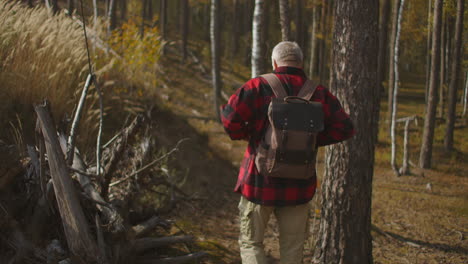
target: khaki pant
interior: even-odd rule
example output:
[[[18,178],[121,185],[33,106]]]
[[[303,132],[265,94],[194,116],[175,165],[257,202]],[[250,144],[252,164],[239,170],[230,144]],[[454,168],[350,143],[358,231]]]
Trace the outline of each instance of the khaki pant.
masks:
[[[265,230],[270,216],[273,211],[278,223],[280,236],[279,240],[280,246],[280,264],[302,264],[304,245],[307,234],[307,222],[308,218],[309,204],[294,206],[276,207],[259,205],[251,202],[242,196],[239,204],[240,218],[240,234],[239,238],[240,252],[243,264],[267,264],[263,244]]]

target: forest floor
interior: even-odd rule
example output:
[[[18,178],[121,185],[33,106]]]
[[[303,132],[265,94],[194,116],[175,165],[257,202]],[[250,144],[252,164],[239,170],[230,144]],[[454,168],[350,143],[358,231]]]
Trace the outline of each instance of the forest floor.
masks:
[[[389,165],[390,144],[385,129],[385,123],[381,123],[381,134],[376,151],[376,165],[373,184],[372,217],[373,255],[376,263],[468,263],[468,129],[465,124],[456,130],[455,137],[456,152],[449,154],[445,153],[442,147],[444,126],[440,123],[436,131],[433,161],[434,170],[422,170],[412,167],[412,175],[395,177]],[[240,196],[233,192],[237,174],[237,170],[247,142],[231,141],[225,133],[221,125],[214,119],[211,95],[212,89],[209,74],[200,74],[197,64],[189,60],[185,63],[181,63],[181,58],[174,54],[169,53],[160,64],[171,66],[163,68],[165,88],[161,90],[160,96],[164,106],[172,112],[177,119],[193,128],[193,132],[204,138],[204,146],[197,146],[206,152],[197,171],[191,171],[189,178],[196,182],[201,178],[203,182],[201,189],[197,188],[188,181],[186,185],[189,191],[200,193],[201,200],[193,205],[185,207],[174,215],[177,225],[175,232],[191,233],[200,238],[195,249],[207,251],[210,255],[202,263],[240,263],[237,240],[238,234],[238,215],[237,204]],[[405,85],[400,94],[399,118],[415,114],[421,117],[424,110],[423,90],[421,85]],[[320,216],[320,187],[312,203],[310,223],[310,238],[306,245],[306,263],[310,263],[313,252],[315,237]],[[274,217],[270,221],[265,240],[265,249],[272,263],[279,263],[278,235]],[[229,95],[249,78],[246,74],[233,74],[229,72],[249,72],[239,65],[239,69],[223,69],[224,91]],[[411,131],[411,160],[417,164],[422,121]],[[323,166],[323,149],[318,162],[319,182],[322,176]],[[384,101],[382,107],[382,119],[384,121],[386,106]],[[398,138],[400,145],[403,138]],[[398,152],[403,152],[399,146]],[[221,163],[226,166],[220,168]]]

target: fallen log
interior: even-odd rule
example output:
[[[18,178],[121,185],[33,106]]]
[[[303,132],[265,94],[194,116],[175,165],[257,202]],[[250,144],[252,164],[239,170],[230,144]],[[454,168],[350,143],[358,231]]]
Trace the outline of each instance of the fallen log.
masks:
[[[38,116],[42,133],[44,137],[45,146],[48,157],[48,161],[54,189],[58,206],[62,221],[69,249],[72,253],[86,262],[99,260],[99,255],[96,244],[92,237],[90,230],[80,203],[73,185],[63,153],[61,149],[54,123],[49,110],[47,102],[44,102],[44,104],[35,106],[35,110]]]
[[[136,238],[142,237],[143,236],[154,229],[155,227],[160,226],[165,227],[165,228],[169,227],[169,223],[166,221],[162,219],[157,216],[155,216],[144,222],[134,226],[130,229],[131,235]]]
[[[78,181],[85,192],[92,200],[96,202],[96,207],[102,214],[110,232],[114,234],[119,234],[124,232],[125,230],[122,217],[120,215],[112,205],[107,203],[97,191],[89,178],[86,174],[79,172],[87,172],[86,166],[78,150],[74,147],[74,152],[72,166],[73,170]],[[60,145],[63,151],[67,151],[66,144],[66,140],[64,136],[60,134]]]

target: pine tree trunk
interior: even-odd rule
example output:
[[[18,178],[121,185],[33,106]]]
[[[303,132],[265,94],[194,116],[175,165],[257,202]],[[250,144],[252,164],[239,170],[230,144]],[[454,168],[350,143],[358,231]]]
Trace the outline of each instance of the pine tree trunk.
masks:
[[[222,84],[221,82],[220,65],[220,30],[219,26],[220,18],[220,0],[211,0],[210,25],[211,52],[212,70],[213,96],[215,112],[219,119],[220,114],[219,105],[219,100],[221,92],[221,88]]]
[[[322,190],[322,212],[314,263],[328,263],[365,264],[372,263],[371,218],[371,204],[372,182],[374,163],[374,142],[372,137],[369,133],[374,130],[373,113],[377,83],[378,29],[378,1],[354,0],[335,1],[335,24],[333,32],[333,58],[331,62],[332,79],[330,89],[337,95],[346,111],[349,112],[358,133],[350,140],[326,148],[326,170]]]
[[[264,72],[264,67],[263,62],[264,54],[262,36],[262,30],[264,30],[263,24],[264,20],[264,0],[255,0],[255,5],[253,22],[252,29],[252,57],[251,61],[252,67],[251,72],[252,78],[256,77],[260,75]]]
[[[453,141],[454,127],[456,116],[455,114],[456,110],[456,103],[457,87],[460,82],[461,69],[460,65],[461,61],[461,51],[463,39],[464,17],[464,0],[457,0],[457,13],[455,35],[452,65],[451,77],[449,89],[448,102],[447,120],[445,136],[444,142],[444,146],[447,151],[453,151]]]
[[[183,61],[185,61],[187,57],[187,46],[189,30],[189,5],[188,0],[181,0],[182,16],[181,14],[182,20],[181,25],[182,45],[182,49]]]
[[[387,121],[391,122],[392,115],[393,109],[392,111],[393,105],[393,89],[395,80],[394,71],[394,55],[396,35],[397,29],[398,13],[400,2],[402,0],[393,0],[392,19],[392,29],[390,38],[389,55],[389,74],[388,79],[389,77],[388,85],[389,83],[388,92],[388,104]],[[391,135],[391,126],[389,126],[389,132]]]
[[[289,12],[289,1],[287,0],[279,0],[280,20],[282,37],[282,41],[290,41],[291,39],[291,30]]]
[[[394,83],[392,84],[393,88],[393,93],[391,123],[391,140],[392,144],[391,149],[391,165],[393,172],[394,170],[395,175],[400,176],[396,162],[396,126],[397,104],[398,100],[399,80],[399,45],[401,28],[401,24],[404,6],[405,0],[401,0],[398,13],[396,35],[395,39],[394,52],[394,60],[393,58],[394,63],[393,68],[394,66]]]
[[[422,141],[419,162],[419,167],[426,169],[431,168],[432,156],[432,149],[434,136],[435,122],[435,118],[437,103],[437,98],[440,70],[440,55],[442,14],[443,4],[443,0],[435,0],[434,9],[433,34],[432,39],[432,46],[431,71],[428,95],[428,100],[425,117],[424,124]]]

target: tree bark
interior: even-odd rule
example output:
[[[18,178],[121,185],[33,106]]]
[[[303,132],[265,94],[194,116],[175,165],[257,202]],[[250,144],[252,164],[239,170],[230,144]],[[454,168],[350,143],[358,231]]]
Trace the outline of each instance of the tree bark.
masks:
[[[234,8],[233,17],[232,29],[231,50],[231,58],[235,58],[236,57],[239,50],[239,40],[241,32],[240,31],[240,27],[239,23],[240,23],[239,19],[240,7],[239,0],[233,0],[233,10]]]
[[[71,15],[72,15],[75,8],[74,4],[75,4],[74,0],[68,0],[67,2],[67,6],[68,14]]]
[[[263,18],[265,9],[264,6],[264,0],[256,0],[255,3],[254,16],[252,28],[252,55],[251,62],[252,66],[251,73],[252,78],[256,77],[264,72],[264,67],[263,62],[264,54],[262,36],[263,36],[262,31],[265,30],[263,24],[264,20]]]
[[[189,5],[188,0],[181,0],[182,16],[181,28],[182,42],[182,53],[183,61],[185,61],[187,57],[187,46],[189,30]]]
[[[393,110],[393,89],[395,80],[394,71],[394,55],[396,35],[397,31],[398,13],[399,7],[401,0],[393,0],[392,19],[392,29],[390,38],[389,57],[389,74],[388,79],[389,77],[388,85],[389,83],[388,92],[388,106],[387,119],[390,123],[391,121]],[[389,126],[389,132],[391,135],[391,126]]]
[[[447,77],[446,70],[446,50],[448,42],[447,41],[448,29],[447,31],[448,22],[447,15],[448,15],[445,11],[445,19],[442,20],[441,33],[441,42],[440,57],[441,55],[440,64],[441,62],[440,68],[439,91],[438,112],[438,116],[441,118],[445,117],[444,116],[444,93],[445,91],[444,86],[446,82],[446,75]]]
[[[460,65],[461,61],[461,51],[463,39],[464,15],[464,0],[457,0],[457,13],[455,35],[453,56],[452,57],[452,67],[450,84],[449,88],[448,103],[447,120],[445,136],[444,142],[444,146],[447,151],[453,151],[453,139],[454,127],[456,116],[455,114],[456,110],[456,103],[457,87],[460,83],[461,69]]]
[[[419,162],[419,167],[426,169],[431,168],[432,156],[432,149],[434,136],[435,122],[435,118],[437,103],[437,93],[439,81],[440,67],[441,23],[442,18],[443,0],[435,0],[432,43],[431,73],[429,87],[428,100],[425,117],[424,124],[422,141]]]
[[[287,0],[279,0],[280,20],[281,27],[282,41],[290,41],[291,39],[291,28],[290,24],[289,7],[289,1]]]
[[[162,39],[165,40],[167,39],[167,0],[160,0],[160,23],[160,30]]]
[[[429,88],[431,65],[431,40],[432,32],[430,27],[431,23],[431,18],[432,8],[433,10],[432,4],[433,0],[428,0],[428,4],[427,25],[427,41],[426,48],[427,46],[426,57],[426,73],[425,94],[425,101],[427,105],[427,99]]]
[[[312,12],[312,25],[311,36],[310,47],[311,45],[310,52],[309,71],[308,77],[312,79],[314,75],[315,66],[316,50],[316,41],[317,15],[317,7],[314,5]]]
[[[221,93],[222,85],[221,81],[220,66],[220,30],[219,26],[220,20],[220,0],[211,0],[210,25],[211,54],[212,70],[213,97],[214,106],[216,115],[219,119],[220,115],[219,104],[219,100]]]
[[[394,49],[394,66],[393,64],[394,70],[394,75],[393,92],[391,124],[391,139],[392,143],[391,152],[391,165],[394,172],[397,176],[400,176],[396,163],[396,125],[397,105],[398,99],[399,81],[399,45],[401,28],[401,24],[404,6],[405,0],[401,0],[398,13],[397,26],[395,42]]]
[[[301,48],[304,48],[304,26],[303,19],[304,1],[302,0],[296,0],[296,14],[295,18],[296,24],[296,36],[295,40]]]
[[[113,29],[114,30],[116,26],[116,13],[115,9],[116,4],[116,0],[110,0],[109,4],[108,17],[108,36],[110,36]]]
[[[120,19],[121,21],[125,21],[126,20],[127,12],[127,0],[120,0]]]
[[[49,165],[55,193],[69,249],[78,257],[88,261],[94,261],[99,260],[97,246],[91,235],[90,230],[74,188],[73,182],[69,174],[56,132],[54,123],[51,117],[47,104],[35,106],[35,108],[45,140],[45,145],[47,152]]]
[[[374,154],[375,145],[373,139],[368,133],[374,130],[373,113],[377,81],[378,29],[378,1],[352,0],[335,1],[334,11],[335,15],[335,24],[333,32],[333,58],[331,62],[331,89],[341,101],[345,110],[349,113],[358,133],[350,140],[327,147],[326,152],[326,167],[323,185],[321,222],[319,230],[317,247],[314,258],[315,263],[336,263],[359,264],[372,263],[371,222],[371,201]]]
[[[391,8],[391,0],[384,0],[383,5],[381,11],[379,31],[379,43],[378,66],[378,70],[377,68],[378,75],[377,79],[378,83],[376,95],[374,99],[376,108],[374,110],[374,119],[377,124],[380,119],[380,109],[381,95],[384,90],[383,82],[385,78],[386,62],[386,56],[388,49],[388,30],[389,20]],[[374,137],[375,144],[378,142],[378,126],[375,125]],[[388,87],[392,86],[388,82]]]

